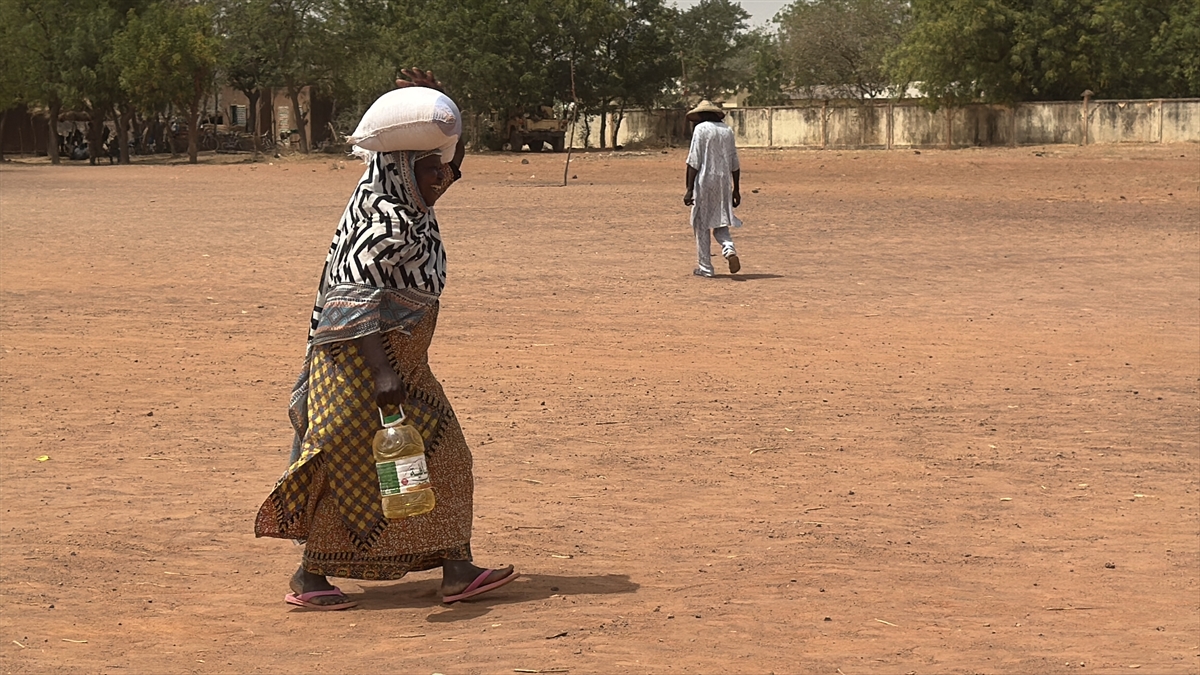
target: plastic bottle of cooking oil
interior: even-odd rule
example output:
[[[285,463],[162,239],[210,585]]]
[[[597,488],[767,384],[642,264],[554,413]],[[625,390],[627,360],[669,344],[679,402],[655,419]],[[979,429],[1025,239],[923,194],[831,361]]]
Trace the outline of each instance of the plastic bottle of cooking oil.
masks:
[[[435,507],[435,499],[425,458],[423,441],[420,433],[414,426],[406,423],[402,408],[400,414],[385,417],[380,409],[382,427],[375,435],[373,442],[373,452],[378,474],[383,512],[388,519],[401,519],[426,513]]]

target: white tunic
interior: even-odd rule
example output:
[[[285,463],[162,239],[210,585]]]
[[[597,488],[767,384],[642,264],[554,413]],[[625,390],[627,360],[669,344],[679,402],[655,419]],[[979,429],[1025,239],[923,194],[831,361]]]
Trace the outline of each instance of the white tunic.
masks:
[[[691,216],[693,228],[713,229],[725,227],[740,227],[743,223],[733,214],[732,195],[732,172],[740,169],[733,131],[722,122],[703,122],[694,128],[687,164],[698,171],[693,194],[694,200]]]

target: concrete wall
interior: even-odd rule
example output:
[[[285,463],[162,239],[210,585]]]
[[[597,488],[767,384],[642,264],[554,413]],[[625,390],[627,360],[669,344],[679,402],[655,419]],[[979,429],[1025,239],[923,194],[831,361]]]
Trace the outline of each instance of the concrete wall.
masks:
[[[771,108],[736,108],[728,111],[725,121],[734,132],[737,144],[743,147],[768,147],[772,145],[771,140]]]
[[[1161,107],[1157,101],[1100,101],[1089,107],[1088,143],[1110,143],[1133,142],[1147,143],[1158,142],[1160,136],[1159,113]]]
[[[805,107],[803,108],[776,108],[772,109],[773,126],[772,130],[773,144],[778,147],[820,147],[822,143],[822,109],[818,107]]]
[[[934,112],[916,102],[873,102],[862,106],[822,104],[785,108],[728,108],[726,121],[735,133],[739,147],[860,148],[900,148],[1111,143],[1200,142],[1200,99],[1169,100],[1089,101],[1085,118],[1083,102],[1037,102],[1007,106],[978,104]],[[682,110],[627,111],[618,136],[618,145],[685,145],[690,137],[690,126],[684,123]],[[599,116],[588,117],[591,130],[585,147],[583,129],[575,131],[575,147],[599,148]]]
[[[893,123],[892,147],[925,147],[946,145],[946,127],[945,112],[936,113],[919,106],[902,105],[894,107],[892,111]]]
[[[1162,100],[1161,105],[1161,135],[1158,142],[1166,143],[1192,141],[1196,140],[1196,129],[1200,127],[1200,106],[1191,100]]]
[[[1081,104],[1070,102],[1049,102],[1038,104],[1024,104],[1016,107],[1016,136],[1018,144],[1079,144],[1083,142],[1082,131],[1080,124]]]
[[[953,143],[959,146],[984,146],[1011,145],[1013,141],[1013,111],[1010,107],[993,105],[976,105],[954,111],[951,127]]]

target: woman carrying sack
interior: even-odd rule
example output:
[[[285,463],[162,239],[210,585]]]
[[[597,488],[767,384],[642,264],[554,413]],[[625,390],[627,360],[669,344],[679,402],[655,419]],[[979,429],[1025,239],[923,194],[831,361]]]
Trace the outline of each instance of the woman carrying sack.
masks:
[[[394,581],[409,572],[442,567],[442,601],[455,602],[501,587],[518,577],[512,567],[486,569],[473,566],[470,540],[473,515],[472,457],[451,405],[429,368],[427,355],[438,313],[438,298],[445,281],[445,254],[432,205],[459,176],[464,152],[459,121],[451,158],[447,149],[374,151],[356,150],[368,165],[344,212],[329,251],[314,308],[304,368],[292,393],[289,414],[296,433],[289,467],[261,507],[255,522],[255,535],[293,539],[305,544],[302,562],[291,579],[286,603],[317,610],[343,610],[358,604],[328,582],[327,577]],[[423,437],[436,505],[430,513],[392,521],[384,517],[371,445],[381,409],[401,406]],[[396,86],[442,89],[432,73],[412,68]]]

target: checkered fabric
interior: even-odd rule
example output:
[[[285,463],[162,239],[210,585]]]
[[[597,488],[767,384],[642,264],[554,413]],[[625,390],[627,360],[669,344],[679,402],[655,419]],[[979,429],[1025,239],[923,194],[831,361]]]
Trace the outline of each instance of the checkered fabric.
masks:
[[[315,362],[310,395],[310,427],[305,444],[325,454],[328,487],[355,545],[364,549],[370,547],[387,524],[381,506],[377,475],[371,448],[373,437],[380,424],[374,401],[373,381],[365,360],[351,342],[343,346],[331,360],[320,359]]]
[[[382,510],[377,471],[372,453],[372,440],[380,424],[374,397],[373,380],[366,362],[352,342],[314,349],[308,400],[309,422],[299,457],[278,481],[271,497],[280,534],[300,540],[308,536],[306,515],[311,497],[323,487],[327,487],[354,545],[364,552],[372,547],[388,523]],[[431,392],[411,390],[405,410],[408,420],[421,433],[428,452],[436,451],[441,434],[441,419],[454,414]],[[319,461],[324,464],[327,486],[313,486],[313,477]]]

